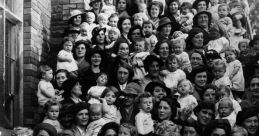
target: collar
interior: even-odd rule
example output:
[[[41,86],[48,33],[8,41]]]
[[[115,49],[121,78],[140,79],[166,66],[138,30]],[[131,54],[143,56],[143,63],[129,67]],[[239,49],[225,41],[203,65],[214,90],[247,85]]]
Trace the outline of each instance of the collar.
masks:
[[[79,98],[76,98],[70,97],[72,101],[74,101],[76,103],[82,102],[83,101]]]
[[[124,90],[126,88],[127,82],[123,84],[118,83],[121,90]]]
[[[76,127],[81,135],[81,136],[85,136],[86,134],[86,130],[82,130],[80,127],[76,126]]]

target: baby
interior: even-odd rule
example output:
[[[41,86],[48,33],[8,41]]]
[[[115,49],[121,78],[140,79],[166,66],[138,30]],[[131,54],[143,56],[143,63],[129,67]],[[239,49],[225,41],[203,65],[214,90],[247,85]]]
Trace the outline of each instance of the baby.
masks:
[[[192,20],[194,16],[192,12],[191,13],[192,8],[192,4],[188,2],[183,2],[181,6],[181,11],[179,23],[184,26],[186,27],[187,26],[192,26],[193,21]]]
[[[102,13],[100,13],[97,18],[97,21],[101,29],[102,28],[106,28],[107,30],[111,27],[108,26],[108,16],[106,14]]]
[[[142,30],[145,38],[145,42],[146,42],[148,48],[147,50],[151,53],[152,53],[154,49],[157,42],[158,42],[157,38],[153,32],[155,29],[155,27],[152,21],[148,20],[149,21],[144,21],[142,26]]]
[[[111,14],[112,14],[116,12],[116,9],[114,5],[113,4],[114,0],[104,0],[102,7],[101,12],[106,14],[108,18]]]
[[[222,98],[218,103],[218,113],[219,113],[217,117],[215,118],[218,119],[227,119],[229,122],[232,128],[233,128],[236,122],[236,115],[234,111],[233,104],[230,98],[226,97]]]
[[[154,132],[154,123],[151,117],[151,113],[153,106],[153,98],[151,94],[147,92],[140,94],[137,99],[138,104],[140,109],[140,112],[135,116],[136,124],[137,129],[139,134],[144,135],[148,134],[152,132]]]
[[[91,12],[87,12],[86,15],[86,21],[89,25],[88,29],[87,30],[89,39],[93,38],[92,37],[92,31],[97,25],[94,23],[96,19],[95,13]]]
[[[222,86],[227,86],[232,87],[232,84],[228,76],[226,74],[225,76],[226,70],[226,64],[223,60],[219,59],[216,59],[213,61],[212,72],[214,76],[214,80],[213,78],[212,84],[218,87],[218,88]]]
[[[90,98],[88,102],[90,104],[96,103],[100,103],[99,99],[105,89],[106,89],[106,85],[108,81],[108,75],[105,73],[100,73],[98,76],[97,81],[96,79],[97,84],[96,86],[92,86],[88,91],[88,94]]]
[[[137,13],[132,16],[133,20],[133,25],[137,26],[138,25],[142,27],[143,23],[143,22],[148,20],[148,16],[147,18],[143,13]]]
[[[226,4],[221,4],[218,6],[218,10],[219,22],[220,22],[222,23],[225,29],[225,30],[229,31],[231,28],[232,30],[233,24],[232,20],[229,16],[228,18],[229,10],[229,6]]]
[[[89,108],[90,118],[91,121],[87,127],[86,132],[92,132],[92,134],[88,136],[97,136],[103,125],[105,125],[107,123],[105,119],[103,117],[103,113],[102,106],[101,104],[93,103],[95,104],[91,104]]]
[[[88,27],[89,27],[88,23],[84,22],[80,25],[80,33],[75,40],[75,42],[82,40],[85,41],[91,40],[90,39],[88,35]]]
[[[114,49],[114,45],[115,43],[121,36],[120,30],[116,27],[111,27],[108,31],[108,33],[109,45],[105,46],[106,52],[110,55],[112,55]]]

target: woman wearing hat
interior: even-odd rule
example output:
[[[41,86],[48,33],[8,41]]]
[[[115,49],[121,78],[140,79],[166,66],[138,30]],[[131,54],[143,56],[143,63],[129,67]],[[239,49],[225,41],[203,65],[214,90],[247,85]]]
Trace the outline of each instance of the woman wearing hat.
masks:
[[[78,66],[78,71],[79,75],[81,75],[84,69],[88,69],[90,66],[89,62],[88,62],[87,58],[86,54],[87,55],[89,51],[91,46],[90,42],[85,41],[81,40],[76,42],[74,48],[73,46],[73,51],[74,57]]]
[[[66,35],[73,30],[74,31],[78,31],[79,34],[80,30],[80,26],[81,24],[85,19],[84,20],[85,16],[84,13],[79,10],[75,9],[77,10],[74,10],[70,12],[70,17],[69,15],[68,21],[69,27],[65,29],[65,35]]]
[[[149,57],[148,55],[144,61],[143,60],[145,72],[146,71],[149,73],[142,79],[141,83],[142,81],[142,87],[145,88],[148,83],[153,82],[161,82],[161,83],[163,82],[160,77],[159,74],[160,71],[163,64],[163,63],[157,56],[153,55],[149,55]]]
[[[258,112],[259,114],[258,109],[258,107],[250,107],[242,109],[242,111],[240,111],[237,115],[236,125],[238,125],[244,127],[247,131],[249,136],[258,136],[259,134],[259,123]]]
[[[96,81],[99,74],[100,73],[104,72],[103,67],[104,52],[100,50],[94,49],[90,52],[89,57],[90,68],[82,72],[82,75],[79,75],[81,79],[83,90],[83,98],[85,98],[87,93],[87,91],[91,86],[95,86],[97,84]]]
[[[152,1],[154,2],[151,2],[147,9],[148,13],[150,17],[151,21],[153,21],[153,23],[156,29],[157,28],[158,28],[160,20],[159,18],[160,18],[163,11],[163,4],[161,2],[157,1]]]
[[[72,105],[71,109],[73,114],[73,125],[71,129],[68,129],[72,132],[73,136],[88,136],[92,135],[92,132],[90,131],[86,131],[87,126],[89,123],[89,106],[88,104],[84,102],[82,102]]]
[[[193,7],[197,12],[198,13],[202,11],[207,11],[207,10],[209,6],[209,2],[211,1],[207,0],[195,0],[193,4]]]
[[[82,96],[82,91],[81,89],[82,87],[79,82],[79,79],[74,77],[72,77],[68,79],[64,82],[63,83],[61,88],[64,90],[64,93],[62,94],[64,99],[61,103],[63,105],[73,104],[78,103],[83,101],[80,98],[81,94]]]
[[[108,44],[107,39],[105,34],[106,32],[106,28],[102,28],[98,26],[96,27],[92,30],[92,36],[91,40],[93,45],[92,44],[92,48],[99,50],[105,50],[105,46],[109,45]]]
[[[157,32],[158,32],[156,36],[157,36],[158,42],[160,42],[164,40],[170,40],[171,33],[172,31],[172,27],[175,26],[168,17],[162,17],[159,21],[159,26],[157,28]]]

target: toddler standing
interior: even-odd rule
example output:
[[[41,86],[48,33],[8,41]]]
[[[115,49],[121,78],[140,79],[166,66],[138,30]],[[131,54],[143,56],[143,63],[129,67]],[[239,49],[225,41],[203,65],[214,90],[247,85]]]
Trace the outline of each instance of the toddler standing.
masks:
[[[93,38],[92,37],[92,30],[97,26],[95,22],[96,18],[96,16],[94,12],[93,12],[90,11],[86,13],[86,22],[87,22],[89,26],[87,30],[89,39]]]
[[[63,49],[60,51],[59,52],[57,56],[57,70],[62,69],[64,69],[68,71],[71,75],[76,76],[77,76],[77,73],[78,67],[74,58],[73,55],[72,51],[73,47],[73,42],[71,38],[66,38],[65,36],[63,43]]]
[[[154,49],[157,42],[158,42],[157,38],[153,33],[153,32],[155,29],[155,27],[152,21],[148,20],[149,21],[144,21],[142,26],[142,30],[144,35],[146,44],[147,44],[148,50],[151,54],[152,53]]]
[[[142,135],[146,135],[152,132],[154,132],[154,123],[151,117],[151,113],[150,113],[153,108],[153,99],[151,94],[147,92],[140,94],[137,99],[138,104],[140,109],[140,111],[135,117],[136,123],[136,127],[138,131],[138,133]]]

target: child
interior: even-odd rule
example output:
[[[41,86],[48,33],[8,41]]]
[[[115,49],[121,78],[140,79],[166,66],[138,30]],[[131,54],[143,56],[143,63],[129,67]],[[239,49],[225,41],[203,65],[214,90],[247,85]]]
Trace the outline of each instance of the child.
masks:
[[[78,69],[78,67],[74,58],[73,55],[72,51],[73,47],[73,42],[71,38],[64,38],[63,45],[63,49],[60,51],[59,52],[57,56],[57,70],[62,69],[64,69],[68,71],[71,75],[76,76],[77,76],[76,72]]]
[[[110,55],[112,55],[112,53],[114,49],[114,44],[121,36],[120,30],[116,27],[111,27],[108,31],[108,36],[109,42],[110,44],[106,46],[105,45],[106,52]]]
[[[177,38],[172,40],[173,48],[172,47],[173,51],[173,52],[179,60],[179,68],[184,71],[188,71],[186,72],[190,73],[192,68],[190,63],[189,56],[184,50],[185,50],[185,46],[186,44],[184,39],[180,38]]]
[[[229,5],[230,9],[230,13],[233,19],[233,25],[234,25],[236,29],[235,28],[235,33],[242,35],[245,34],[246,30],[246,29],[243,28],[242,20],[243,22],[245,18],[245,4],[239,0],[233,0],[231,1],[230,1]]]
[[[100,73],[98,76],[97,81],[96,79],[97,84],[96,86],[92,86],[88,91],[88,95],[90,98],[88,102],[90,104],[96,103],[100,103],[99,99],[103,92],[106,89],[106,85],[108,81],[108,75],[105,73]]]
[[[154,49],[157,42],[158,42],[157,37],[153,34],[153,30],[155,30],[155,27],[152,21],[148,20],[149,21],[144,21],[143,24],[142,29],[145,39],[146,45],[147,43],[148,50],[151,54],[152,53]]]
[[[108,16],[106,14],[102,13],[100,13],[97,18],[97,21],[101,29],[102,28],[106,28],[108,30],[110,27],[106,24],[108,24]]]
[[[38,89],[37,94],[38,100],[38,104],[43,107],[47,101],[51,100],[52,99],[59,98],[56,95],[56,91],[50,81],[52,80],[53,76],[53,70],[47,65],[41,65],[39,68],[41,80],[40,81],[38,84]]]
[[[134,75],[133,79],[139,79],[139,80],[143,78],[147,74],[144,68],[144,66],[143,62],[145,58],[149,55],[151,54],[145,50],[147,50],[147,45],[146,47],[145,41],[142,37],[141,39],[138,39],[135,43],[135,52],[132,57],[132,66],[134,71]]]
[[[231,88],[234,94],[234,95],[238,95],[235,97],[241,98],[245,88],[245,84],[244,80],[243,71],[242,65],[240,61],[236,59],[238,52],[232,47],[230,47],[225,49],[225,56],[227,63],[227,76],[228,74],[230,81],[231,79],[232,87],[233,88]]]
[[[109,22],[108,20],[108,25],[112,27],[117,27],[117,22],[118,24],[119,17],[117,13],[113,13],[115,14],[110,14],[112,15],[108,18]]]
[[[248,136],[248,133],[246,129],[242,127],[238,126],[236,126],[232,129],[232,133],[231,131],[232,135],[230,136]]]
[[[89,39],[93,38],[92,37],[92,31],[97,25],[94,23],[96,19],[96,16],[94,12],[89,11],[89,12],[86,13],[86,21],[89,25],[87,32],[88,32]]]
[[[86,132],[88,132],[92,131],[92,134],[89,136],[97,136],[103,125],[105,125],[107,123],[105,119],[104,120],[103,115],[102,111],[103,112],[102,106],[101,104],[93,103],[95,104],[91,104],[89,108],[90,118],[91,121],[87,127]]]
[[[80,33],[77,37],[75,41],[76,42],[82,40],[86,41],[89,40],[90,42],[90,38],[88,36],[88,29],[89,25],[85,22],[83,22],[80,26]]]
[[[193,113],[191,115],[192,118],[196,118],[194,117],[194,113],[192,112],[196,106],[198,105],[198,103],[196,99],[192,94],[193,92],[193,88],[192,84],[189,80],[185,79],[183,80],[181,80],[178,84],[177,88],[178,92],[180,95],[180,97],[178,99],[178,103],[179,103],[181,108],[180,108],[179,112],[182,113],[180,112],[184,112],[188,111]]]
[[[143,14],[143,16],[145,19],[144,18],[145,21],[149,20],[150,17],[149,16],[147,9],[147,5],[143,2],[141,3],[139,3],[138,6],[139,13]]]
[[[180,69],[179,70],[179,65],[180,61],[178,57],[177,56],[172,54],[173,55],[171,55],[167,58],[166,63],[167,69],[165,70],[163,70],[163,74],[165,75],[163,80],[166,86],[167,87],[171,89],[171,90],[175,92],[175,90],[177,87],[177,85],[181,80],[186,79],[186,76],[184,72]]]
[[[142,135],[146,135],[152,132],[154,132],[154,123],[151,117],[151,113],[150,113],[153,107],[153,99],[151,94],[147,92],[140,94],[137,99],[137,102],[139,106],[140,110],[140,111],[135,117],[136,123],[136,127],[138,131],[138,133]]]
[[[218,12],[217,10],[219,18],[219,23],[220,21],[223,25],[225,29],[225,30],[229,31],[231,28],[232,30],[233,24],[232,20],[229,16],[228,18],[229,10],[229,6],[226,4],[220,4],[218,7]]]
[[[194,16],[192,12],[191,13],[192,9],[192,4],[188,2],[183,2],[181,6],[181,11],[180,18],[179,22],[182,26],[187,27],[187,26],[191,28],[193,23],[193,21],[192,21]]]
[[[214,74],[214,80],[213,78],[212,84],[218,87],[219,88],[221,86],[227,86],[232,87],[231,81],[230,80],[228,76],[226,74],[225,76],[226,70],[226,65],[224,61],[220,59],[215,59],[213,63],[212,70],[213,76]]]
[[[214,28],[211,28],[210,31],[210,39],[211,39],[207,45],[207,49],[210,50],[214,50],[218,52],[220,54],[222,55],[220,56],[224,56],[224,54],[222,54],[224,49],[227,47],[229,47],[229,42],[223,35],[222,37],[218,29]]]
[[[116,12],[116,9],[114,5],[113,4],[113,0],[104,0],[101,11],[101,13],[105,13],[107,16],[108,17],[112,14]]]
[[[122,123],[124,124],[121,124],[119,129],[118,136],[126,136],[124,135],[129,136],[138,136],[138,132],[135,126],[132,125],[127,123]]]
[[[120,112],[117,108],[116,105],[117,99],[119,95],[119,91],[113,86],[109,86],[111,87],[107,87],[104,91],[101,96],[102,103],[103,110],[104,116],[104,120],[105,118],[107,122],[115,122],[119,124],[120,124],[121,116]]]
[[[50,100],[46,102],[44,106],[44,108],[46,115],[45,120],[44,118],[43,123],[47,123],[51,125],[56,129],[58,133],[62,133],[60,132],[62,131],[60,122],[58,120],[60,110],[61,106],[61,105],[58,101],[54,100]]]
[[[142,13],[137,13],[132,16],[133,20],[133,25],[136,26],[138,25],[142,27],[144,21],[147,21],[149,19]]]
[[[211,5],[208,10],[212,15],[213,20],[214,19],[218,19],[219,17],[218,16],[218,12],[219,0],[210,0],[210,3]]]
[[[236,122],[236,115],[234,111],[233,104],[230,98],[226,97],[222,98],[218,103],[218,113],[219,113],[217,117],[215,118],[218,119],[227,119],[229,122],[231,126],[231,128],[233,128]]]

